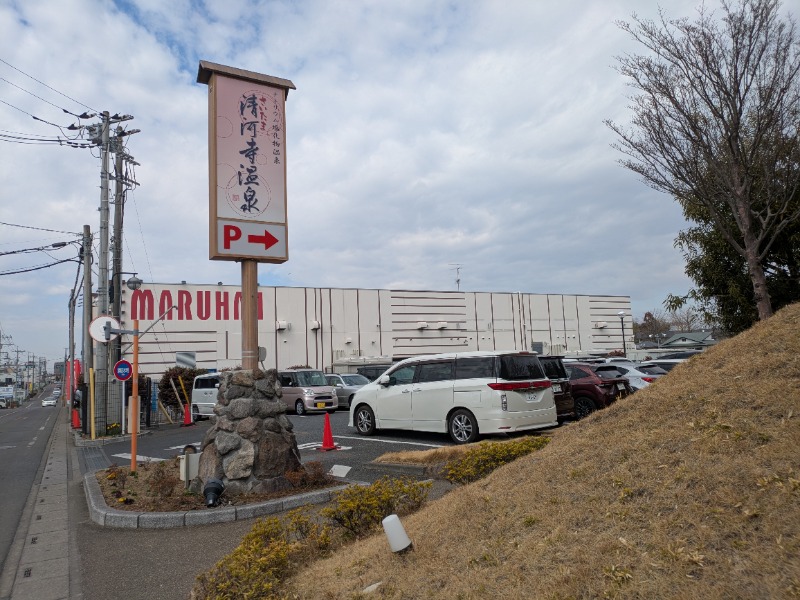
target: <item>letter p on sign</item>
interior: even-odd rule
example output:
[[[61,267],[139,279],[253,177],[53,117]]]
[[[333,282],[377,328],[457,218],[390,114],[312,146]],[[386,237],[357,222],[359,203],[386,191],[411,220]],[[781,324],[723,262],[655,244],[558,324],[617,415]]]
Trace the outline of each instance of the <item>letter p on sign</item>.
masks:
[[[240,228],[234,225],[226,224],[223,229],[223,245],[224,249],[229,250],[231,247],[231,242],[239,240],[242,236],[242,232]]]

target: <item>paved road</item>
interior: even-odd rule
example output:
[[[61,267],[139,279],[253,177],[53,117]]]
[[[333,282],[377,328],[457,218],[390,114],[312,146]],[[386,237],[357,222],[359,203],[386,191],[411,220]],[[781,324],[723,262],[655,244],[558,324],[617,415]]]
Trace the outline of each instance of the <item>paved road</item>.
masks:
[[[0,411],[0,494],[2,498],[0,514],[0,573],[2,571],[27,499],[36,478],[41,476],[42,459],[55,423],[58,409],[53,407],[42,407],[39,396],[14,409],[5,409]],[[49,386],[42,396],[49,395],[53,386]]]

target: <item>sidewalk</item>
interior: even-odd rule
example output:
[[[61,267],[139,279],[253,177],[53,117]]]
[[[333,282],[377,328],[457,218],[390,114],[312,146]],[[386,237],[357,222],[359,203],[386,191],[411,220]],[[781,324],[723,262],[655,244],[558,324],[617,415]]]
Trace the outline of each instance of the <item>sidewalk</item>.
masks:
[[[40,468],[41,476],[32,487],[26,504],[0,580],[0,597],[15,600],[43,600],[82,599],[79,561],[74,532],[70,531],[68,514],[70,502],[82,500],[83,493],[80,484],[80,472],[74,446],[69,441],[71,435],[69,423],[65,421],[66,408],[62,406],[58,410],[54,427]]]
[[[208,570],[238,545],[256,520],[250,517],[228,522],[161,529],[146,529],[157,525],[140,523],[137,517],[137,529],[103,526],[92,520],[103,514],[103,520],[119,511],[96,505],[89,510],[84,475],[109,466],[110,462],[101,446],[76,446],[67,408],[61,407],[39,470],[41,474],[32,487],[0,580],[0,600],[107,600],[117,598],[129,600],[186,600],[197,575]],[[431,500],[447,492],[446,486],[435,486]]]

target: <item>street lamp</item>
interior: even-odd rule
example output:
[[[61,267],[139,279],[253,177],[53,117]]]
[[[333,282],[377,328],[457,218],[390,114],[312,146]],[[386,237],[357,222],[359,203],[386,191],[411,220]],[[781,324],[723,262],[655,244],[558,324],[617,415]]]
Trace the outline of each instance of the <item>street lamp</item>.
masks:
[[[624,325],[625,311],[619,311],[618,315],[619,315],[621,324],[622,338],[622,342],[623,356],[627,359],[627,355],[625,339],[625,330]]]

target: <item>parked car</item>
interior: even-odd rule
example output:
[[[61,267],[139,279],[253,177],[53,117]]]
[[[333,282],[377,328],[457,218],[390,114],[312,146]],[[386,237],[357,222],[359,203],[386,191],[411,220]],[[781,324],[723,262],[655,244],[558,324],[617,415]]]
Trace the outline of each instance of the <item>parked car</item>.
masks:
[[[362,387],[370,382],[367,378],[359,374],[342,374],[334,373],[325,375],[328,384],[334,387],[338,399],[338,403],[340,408],[344,407],[349,409],[354,394]]]
[[[623,377],[603,378],[593,370],[598,364],[572,362],[564,364],[570,377],[571,390],[575,403],[577,418],[584,418],[596,410],[608,407],[613,402],[632,393],[628,380]]]
[[[642,389],[652,383],[659,377],[666,374],[666,371],[656,366],[642,367],[633,363],[615,362],[595,366],[594,370],[603,377],[605,373],[614,376],[627,378],[632,389],[635,391]]]
[[[219,374],[215,373],[196,376],[194,380],[191,393],[191,413],[194,422],[203,418],[209,418],[213,414],[213,409],[217,402],[218,389],[220,384],[220,379]]]
[[[282,386],[282,398],[287,407],[294,410],[296,415],[304,415],[309,412],[318,412],[322,411],[335,412],[338,407],[338,399],[333,387],[327,381],[322,371],[311,369],[288,369],[279,371],[279,379]]]
[[[51,406],[55,407],[57,405],[57,401],[55,396],[53,396],[48,398],[44,398],[41,403],[43,407],[47,406]]]
[[[687,359],[692,357],[703,352],[702,350],[691,349],[693,350],[689,350],[679,351],[658,356],[658,359]]]
[[[525,352],[492,351],[440,354],[414,357],[399,362],[375,381],[363,386],[355,395],[351,406],[349,425],[362,435],[371,435],[382,428],[448,433],[456,444],[474,442],[480,434],[507,433],[557,426],[557,414],[552,387],[536,354]]]
[[[650,360],[646,362],[641,363],[639,367],[657,367],[667,372],[671,370],[676,366],[684,362],[689,359],[684,358],[680,359],[662,359],[658,359]]]
[[[560,422],[569,419],[576,419],[575,403],[571,391],[571,385],[569,380],[569,376],[564,366],[563,357],[559,356],[540,356],[538,358],[545,372],[552,384],[558,419]]]
[[[361,366],[356,369],[357,373],[363,376],[371,382],[375,380],[393,366],[388,363],[387,364],[371,365],[365,365]]]

